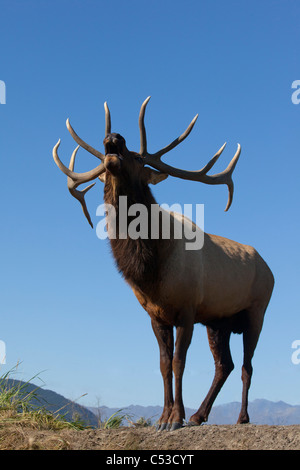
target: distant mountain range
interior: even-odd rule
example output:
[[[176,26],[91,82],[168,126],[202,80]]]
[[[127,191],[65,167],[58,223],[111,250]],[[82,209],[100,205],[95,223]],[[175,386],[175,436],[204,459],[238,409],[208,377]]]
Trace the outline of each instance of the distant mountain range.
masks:
[[[53,391],[45,389],[31,383],[25,385],[27,394],[35,390],[36,399],[32,402],[37,406],[43,406],[49,411],[63,415],[66,420],[71,421],[78,418],[86,424],[97,428],[99,420],[104,421],[122,408],[122,414],[127,415],[129,420],[124,419],[123,425],[129,425],[128,420],[135,422],[142,418],[149,420],[154,424],[159,418],[162,412],[162,406],[147,406],[131,405],[127,407],[113,408],[102,406],[98,408],[82,406],[72,401]],[[300,424],[300,405],[290,405],[282,401],[274,402],[263,399],[257,399],[249,403],[249,412],[251,424],[286,425]],[[208,420],[207,424],[235,424],[239,414],[241,404],[238,401],[226,404],[220,405],[213,407]],[[18,385],[22,386],[25,382],[9,379],[7,379],[3,385],[9,388]],[[186,408],[186,420],[197,410]]]
[[[250,420],[252,424],[283,425],[300,424],[300,405],[292,406],[282,401],[274,402],[263,399],[257,399],[249,403],[248,412],[249,410]],[[241,403],[237,402],[230,403],[216,406],[212,408],[207,424],[235,424],[237,420],[240,411]],[[135,422],[142,417],[147,420],[150,419],[153,424],[158,420],[162,412],[162,406],[145,406],[132,405],[122,408],[122,413],[128,414],[131,421]],[[110,408],[103,406],[98,408],[87,408],[97,415],[100,416],[101,420],[105,420],[114,413],[118,411],[118,408]],[[187,421],[196,410],[185,407],[186,417]]]

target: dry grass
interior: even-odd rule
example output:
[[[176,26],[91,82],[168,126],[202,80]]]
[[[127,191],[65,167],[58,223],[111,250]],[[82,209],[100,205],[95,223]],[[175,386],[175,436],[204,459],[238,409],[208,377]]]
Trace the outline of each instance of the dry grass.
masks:
[[[0,424],[0,450],[90,450],[131,451],[150,450],[154,451],[163,450],[189,451],[206,450],[300,450],[300,426],[232,425],[208,425],[192,428],[183,428],[173,432],[157,432],[153,427],[143,428],[131,428],[84,430],[65,429],[59,430],[39,430],[27,423],[18,422],[14,424]]]

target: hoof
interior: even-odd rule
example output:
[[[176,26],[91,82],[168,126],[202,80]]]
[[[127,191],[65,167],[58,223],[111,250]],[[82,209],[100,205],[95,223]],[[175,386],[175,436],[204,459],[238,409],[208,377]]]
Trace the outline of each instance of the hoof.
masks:
[[[162,431],[167,430],[168,423],[162,423],[156,427],[157,432],[158,431]]]
[[[200,425],[193,421],[189,421],[187,424],[187,428],[188,427],[200,426]]]
[[[172,423],[170,430],[170,431],[174,431],[178,429],[183,427],[183,425],[182,424],[178,422],[173,422],[175,423]]]
[[[238,424],[248,424],[249,422],[249,417],[248,413],[242,413],[244,414],[240,413],[237,423]]]
[[[246,419],[239,419],[237,422],[237,424],[249,424],[249,419],[245,418]]]

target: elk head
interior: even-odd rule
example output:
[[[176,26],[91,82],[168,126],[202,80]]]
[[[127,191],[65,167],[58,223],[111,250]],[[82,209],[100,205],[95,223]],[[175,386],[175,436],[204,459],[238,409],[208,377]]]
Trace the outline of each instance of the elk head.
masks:
[[[103,154],[86,143],[78,136],[67,119],[66,125],[71,135],[78,145],[72,155],[68,169],[60,160],[57,153],[60,143],[60,139],[53,149],[53,157],[57,165],[68,178],[68,188],[70,192],[81,204],[84,213],[89,223],[93,227],[84,197],[86,193],[95,183],[91,184],[81,191],[76,188],[80,185],[98,178],[102,181],[105,181],[107,171],[115,177],[132,177],[146,184],[155,184],[171,176],[212,185],[219,184],[227,184],[229,192],[228,200],[225,212],[230,208],[233,196],[233,187],[232,174],[240,155],[241,149],[239,144],[236,152],[228,166],[223,172],[212,175],[207,175],[208,171],[212,168],[225,148],[226,142],[201,170],[195,171],[187,171],[173,167],[161,161],[161,157],[181,143],[190,133],[198,117],[198,113],[193,119],[183,134],[171,143],[154,154],[150,154],[147,149],[147,141],[144,120],[145,112],[150,96],[141,105],[139,117],[140,139],[140,153],[129,151],[126,146],[126,140],[119,134],[111,133],[111,118],[107,103],[104,104],[105,112],[105,137],[103,142],[106,154]],[[100,164],[92,170],[84,173],[74,173],[75,156],[80,146],[101,160]]]

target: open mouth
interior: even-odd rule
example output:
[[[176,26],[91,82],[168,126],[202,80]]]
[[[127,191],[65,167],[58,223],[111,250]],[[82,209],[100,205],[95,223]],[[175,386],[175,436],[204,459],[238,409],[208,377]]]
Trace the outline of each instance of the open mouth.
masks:
[[[119,146],[111,142],[109,142],[105,144],[105,154],[116,154],[118,155],[120,153]]]

